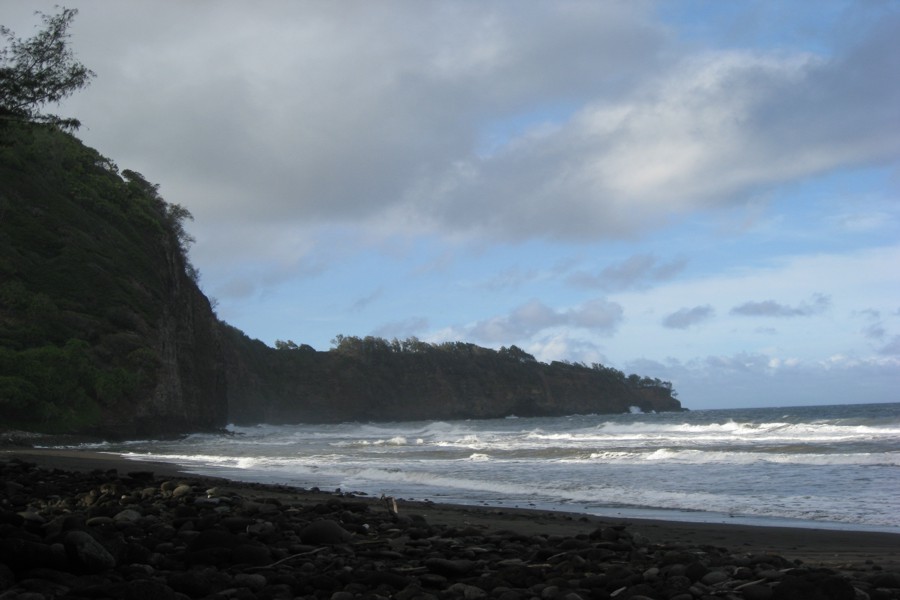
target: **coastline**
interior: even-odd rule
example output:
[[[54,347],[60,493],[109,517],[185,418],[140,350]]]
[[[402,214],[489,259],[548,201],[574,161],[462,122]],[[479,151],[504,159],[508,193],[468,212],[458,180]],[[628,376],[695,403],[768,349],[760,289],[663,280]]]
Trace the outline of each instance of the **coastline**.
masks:
[[[535,535],[573,537],[586,535],[602,527],[625,527],[657,544],[700,547],[709,546],[749,555],[775,555],[813,567],[821,567],[844,572],[865,572],[873,569],[900,573],[900,534],[886,532],[765,526],[719,523],[701,523],[652,519],[599,517],[593,515],[535,509],[444,504],[427,501],[407,501],[399,500],[399,514],[420,514],[427,522],[448,527],[474,527],[487,531],[511,531],[521,535]],[[188,473],[177,465],[169,463],[130,460],[115,454],[73,449],[49,449],[6,445],[0,448],[0,462],[21,461],[35,465],[40,470],[84,473],[115,470],[122,474],[138,471],[151,472],[158,478],[187,479],[211,487],[224,488],[247,497],[276,496],[286,505],[307,506],[350,495],[324,491],[242,482]],[[353,496],[354,500],[382,507],[378,499],[366,496]]]

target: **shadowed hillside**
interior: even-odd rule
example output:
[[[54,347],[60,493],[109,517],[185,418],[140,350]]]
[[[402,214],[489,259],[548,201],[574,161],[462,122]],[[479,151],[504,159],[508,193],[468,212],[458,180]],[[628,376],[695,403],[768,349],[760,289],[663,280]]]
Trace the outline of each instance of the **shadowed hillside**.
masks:
[[[181,224],[188,212],[159,198],[155,187],[134,171],[120,174],[114,164],[73,137],[50,126],[6,123],[0,129],[0,413],[3,425],[39,431],[116,433],[125,437],[218,427],[226,421],[224,378],[217,324],[208,301],[192,279],[194,271],[185,257],[188,238]]]
[[[556,362],[544,364],[515,346],[497,351],[459,342],[434,345],[412,339],[404,341],[338,336],[336,347],[326,353],[291,343],[279,343],[275,350],[225,325],[230,420],[240,424],[256,423],[365,421],[494,418],[508,416],[557,416],[571,414],[622,413],[636,407],[646,412],[682,410],[668,382],[626,375],[601,365],[588,366]]]

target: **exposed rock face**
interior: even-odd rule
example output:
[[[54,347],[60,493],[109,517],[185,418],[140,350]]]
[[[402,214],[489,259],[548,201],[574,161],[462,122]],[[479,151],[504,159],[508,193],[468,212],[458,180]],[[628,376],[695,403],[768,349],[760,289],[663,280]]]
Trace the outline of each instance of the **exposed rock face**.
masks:
[[[137,406],[132,420],[132,433],[138,435],[151,435],[223,428],[227,421],[227,410],[223,353],[217,322],[207,298],[176,264],[170,273],[168,290],[169,296],[155,329],[154,345],[161,359],[157,383],[148,401]]]

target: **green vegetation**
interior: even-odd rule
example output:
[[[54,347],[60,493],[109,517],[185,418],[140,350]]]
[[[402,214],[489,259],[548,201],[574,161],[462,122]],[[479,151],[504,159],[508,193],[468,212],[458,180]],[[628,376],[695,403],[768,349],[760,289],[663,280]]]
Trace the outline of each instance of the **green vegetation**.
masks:
[[[273,349],[232,327],[224,326],[230,421],[243,424],[256,423],[366,421],[489,418],[509,416],[552,416],[579,413],[622,413],[635,406],[645,411],[669,411],[682,409],[668,382],[632,375],[597,364],[590,366],[562,362],[542,363],[515,345],[494,350],[463,342],[431,344],[413,337],[405,340],[336,335],[328,352],[318,352],[308,346],[279,340]]]
[[[189,272],[194,271],[185,257],[184,209],[164,202],[140,175],[127,171],[122,178],[113,162],[53,126],[7,122],[0,126],[0,410],[7,426],[49,431],[81,431],[98,422],[102,413],[134,398],[142,387],[153,385],[160,358],[151,338],[164,306],[166,272],[159,268],[171,260]]]
[[[64,118],[40,112],[45,104],[58,102],[87,85],[95,74],[76,60],[67,45],[69,27],[78,10],[63,8],[58,15],[45,15],[38,12],[46,28],[27,40],[18,39],[7,27],[0,26],[0,36],[6,39],[6,46],[0,49],[0,119],[53,124],[64,128],[77,129],[80,124],[76,119]]]
[[[539,364],[536,358],[515,345],[494,350],[459,341],[431,344],[412,337],[402,340],[395,338],[389,341],[380,337],[367,336],[363,338],[339,334],[332,340],[333,352],[362,359],[375,360],[375,356],[393,353],[427,353],[437,356],[448,362],[457,359],[468,360],[474,358],[481,360],[495,360],[507,363],[512,361],[524,364]],[[608,379],[634,389],[659,389],[676,396],[670,382],[633,374],[627,376],[621,371],[595,362],[589,367],[583,364],[565,361],[554,364],[573,369],[589,369],[601,374]],[[294,341],[284,342],[278,340],[275,349],[294,349],[298,348]]]
[[[182,225],[191,215],[180,206],[168,204],[157,195],[157,188],[138,174],[127,170],[120,177],[116,164],[59,129],[76,129],[78,122],[42,112],[45,105],[57,102],[88,84],[94,74],[75,59],[67,45],[69,27],[77,11],[63,8],[56,16],[41,15],[45,28],[28,40],[17,39],[8,28],[0,26],[0,34],[7,43],[0,51],[0,411],[5,426],[54,432],[84,431],[100,424],[103,415],[128,410],[126,405],[155,384],[160,360],[152,337],[163,308],[167,274],[159,264],[177,263],[196,279],[196,272],[185,257],[191,239]]]

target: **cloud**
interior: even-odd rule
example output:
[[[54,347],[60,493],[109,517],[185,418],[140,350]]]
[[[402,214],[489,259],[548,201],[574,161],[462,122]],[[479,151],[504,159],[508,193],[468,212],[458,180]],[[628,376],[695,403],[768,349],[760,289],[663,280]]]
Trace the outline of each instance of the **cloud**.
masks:
[[[621,305],[602,298],[597,298],[570,309],[556,310],[535,299],[518,307],[509,314],[480,321],[471,326],[465,328],[463,338],[470,337],[484,342],[506,344],[529,338],[547,329],[564,326],[586,329],[596,334],[611,334],[622,320],[624,312]]]
[[[706,356],[688,360],[639,360],[628,362],[623,370],[671,381],[684,406],[695,409],[740,406],[789,406],[822,404],[824,399],[837,404],[842,399],[863,402],[896,402],[894,391],[899,383],[900,361],[897,356],[862,359],[835,356],[828,360],[806,361],[750,352],[741,352],[736,354]]]
[[[692,326],[707,320],[713,317],[715,313],[713,307],[707,305],[690,308],[683,308],[665,317],[662,322],[665,327],[677,329],[686,329]]]
[[[514,237],[539,236],[596,239],[624,237],[653,227],[672,217],[708,207],[744,204],[776,185],[856,165],[896,160],[900,141],[892,132],[900,126],[900,84],[893,75],[900,67],[898,41],[889,31],[897,28],[900,16],[892,15],[854,48],[842,48],[834,57],[750,51],[716,51],[683,57],[665,73],[652,72],[624,98],[595,98],[558,127],[525,133],[490,159],[456,162],[438,187],[438,198],[454,211],[439,216],[444,226],[468,228]]]
[[[513,240],[536,238],[591,240],[618,239],[642,233],[692,211],[744,203],[775,185],[837,169],[895,161],[900,145],[897,107],[900,103],[898,15],[886,14],[878,27],[861,27],[846,34],[853,44],[836,45],[828,55],[714,49],[703,53],[680,43],[647,3],[554,2],[521,5],[420,2],[364,3],[350,14],[327,3],[266,3],[250,8],[241,3],[111,3],[83,0],[75,31],[78,56],[99,74],[92,86],[69,100],[64,112],[81,118],[85,141],[158,182],[165,198],[188,206],[197,217],[196,232],[211,231],[225,221],[248,230],[263,224],[303,227],[340,224],[389,234],[461,236]],[[252,238],[239,251],[265,253],[269,238]],[[239,250],[222,246],[207,261],[228,263]],[[493,140],[490,154],[479,153],[488,132]]]
[[[384,295],[384,289],[380,287],[369,294],[356,299],[350,306],[350,310],[354,312],[358,312],[363,310]]]
[[[888,356],[900,357],[900,335],[895,335],[888,343],[879,349],[879,354],[883,355]]]
[[[618,291],[645,287],[649,284],[673,278],[685,268],[688,260],[680,258],[665,262],[650,254],[634,255],[619,263],[607,266],[598,273],[592,273],[581,271],[572,274],[569,278],[569,282],[579,286],[600,289],[607,291]]]
[[[747,302],[731,309],[731,315],[758,317],[777,317],[781,318],[804,317],[822,313],[831,305],[830,297],[817,293],[809,303],[805,302],[795,307],[778,303],[773,300]]]

